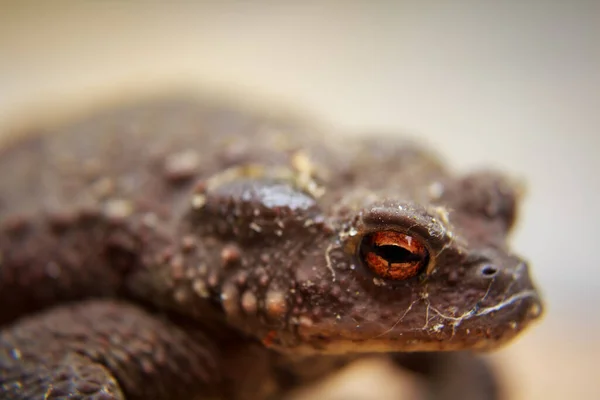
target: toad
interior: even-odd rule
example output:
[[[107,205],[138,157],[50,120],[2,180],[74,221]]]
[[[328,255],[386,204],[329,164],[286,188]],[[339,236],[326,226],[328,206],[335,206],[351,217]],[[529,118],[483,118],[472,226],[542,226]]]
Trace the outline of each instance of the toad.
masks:
[[[294,118],[269,116],[203,100],[163,99],[104,111],[45,132],[25,135],[0,149],[0,396],[4,399],[248,399],[279,398],[292,389],[321,379],[357,359],[372,354],[392,358],[397,365],[424,375],[435,398],[495,398],[493,374],[473,353],[495,349],[511,340],[542,314],[542,305],[525,261],[511,251],[506,240],[516,219],[520,187],[501,173],[485,170],[461,175],[450,172],[432,152],[397,136],[348,137],[328,133]],[[440,390],[440,369],[467,382]]]

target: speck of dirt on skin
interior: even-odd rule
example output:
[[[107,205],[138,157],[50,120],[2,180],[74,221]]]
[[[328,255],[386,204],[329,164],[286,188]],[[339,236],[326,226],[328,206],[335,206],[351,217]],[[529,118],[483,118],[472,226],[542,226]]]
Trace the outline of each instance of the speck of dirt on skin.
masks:
[[[122,220],[130,216],[134,212],[134,207],[131,201],[124,199],[114,199],[110,200],[105,203],[104,212],[109,219]]]
[[[197,295],[202,298],[208,298],[209,296],[209,292],[206,284],[203,279],[198,279],[193,282],[192,287],[192,288]]]
[[[377,286],[385,286],[385,281],[376,277],[374,277],[373,280],[373,284]]]
[[[193,208],[197,210],[201,209],[206,203],[207,199],[205,195],[199,194],[197,194],[193,196],[192,197],[191,203]]]
[[[265,305],[267,313],[270,317],[276,318],[280,318],[286,314],[287,310],[287,305],[286,300],[285,293],[279,290],[272,289],[267,292],[265,301]]]
[[[243,293],[241,300],[241,304],[243,309],[246,313],[247,314],[252,315],[256,313],[257,309],[257,299],[255,295],[249,290],[248,290]]]

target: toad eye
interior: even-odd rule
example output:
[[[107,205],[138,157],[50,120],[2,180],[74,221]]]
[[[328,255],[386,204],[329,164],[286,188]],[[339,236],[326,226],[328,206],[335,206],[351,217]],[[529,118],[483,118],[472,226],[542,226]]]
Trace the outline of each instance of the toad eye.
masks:
[[[415,276],[427,266],[429,259],[429,253],[423,243],[413,236],[394,231],[387,230],[366,235],[361,242],[360,251],[360,257],[370,270],[382,278],[394,280],[403,280],[411,278]]]

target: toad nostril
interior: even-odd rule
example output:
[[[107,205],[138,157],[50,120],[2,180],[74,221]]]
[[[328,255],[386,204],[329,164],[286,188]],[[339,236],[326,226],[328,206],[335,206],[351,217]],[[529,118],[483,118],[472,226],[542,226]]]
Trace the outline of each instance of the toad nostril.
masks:
[[[490,278],[495,276],[498,272],[498,270],[495,266],[491,265],[484,265],[480,270],[481,275],[486,278]]]

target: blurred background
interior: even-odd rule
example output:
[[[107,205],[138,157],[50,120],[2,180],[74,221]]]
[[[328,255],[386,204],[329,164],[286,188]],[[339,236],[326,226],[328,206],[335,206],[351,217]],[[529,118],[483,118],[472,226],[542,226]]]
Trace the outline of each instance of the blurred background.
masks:
[[[515,343],[493,355],[513,399],[600,398],[597,367],[600,357],[600,227],[600,2],[546,0],[489,2],[483,1],[320,1],[296,2],[261,1],[135,2],[104,1],[86,2],[0,2],[0,136],[18,131],[20,126],[54,122],[103,104],[163,92],[186,90],[223,94],[268,107],[272,105],[306,113],[333,127],[352,133],[377,130],[400,132],[429,142],[460,170],[484,164],[500,167],[528,181],[528,194],[514,238],[514,247],[533,262],[534,274],[548,301],[546,318]],[[381,367],[368,364],[346,374],[340,386],[373,394],[373,386],[390,387],[398,384]]]

